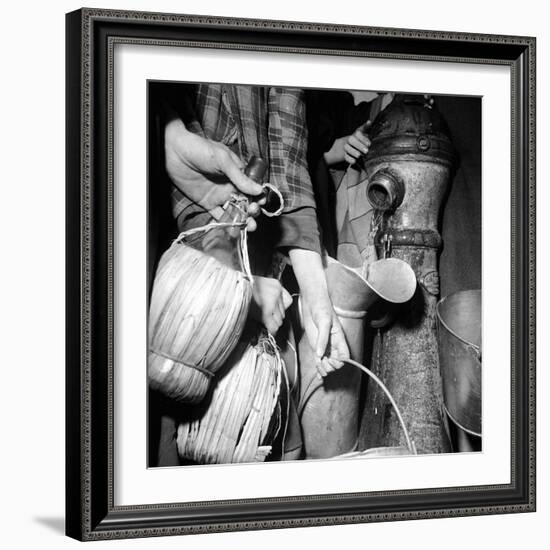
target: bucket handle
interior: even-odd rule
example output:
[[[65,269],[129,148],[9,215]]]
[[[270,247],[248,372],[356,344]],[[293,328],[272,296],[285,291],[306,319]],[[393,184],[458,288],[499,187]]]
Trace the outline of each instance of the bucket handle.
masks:
[[[393,407],[395,411],[406,441],[407,448],[412,455],[417,455],[416,449],[411,439],[400,410],[392,395],[382,380],[369,369],[360,363],[351,359],[339,359],[339,360],[359,369],[369,376],[382,390],[385,394]],[[309,390],[307,387],[309,391],[301,400],[298,406],[298,414],[301,416],[306,405],[312,394],[323,386],[322,381]]]
[[[391,394],[383,382],[369,369],[363,365],[351,359],[343,359],[342,361],[359,369],[369,376],[373,380],[374,380],[383,391],[392,405],[395,411],[406,440],[407,447],[410,453],[416,455],[417,453],[414,445],[411,439],[400,410]]]

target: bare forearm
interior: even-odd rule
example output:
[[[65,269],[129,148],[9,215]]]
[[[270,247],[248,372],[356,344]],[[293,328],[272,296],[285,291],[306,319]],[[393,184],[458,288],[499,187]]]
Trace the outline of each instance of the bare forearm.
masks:
[[[317,366],[320,375],[324,376],[343,365],[342,359],[349,357],[349,352],[344,334],[339,321],[334,312],[329,293],[321,255],[315,252],[296,248],[291,249],[289,253],[295,275],[300,288],[303,326],[309,343],[317,357]]]
[[[309,296],[320,293],[328,295],[327,285],[321,257],[319,253],[310,250],[294,248],[289,250],[289,255],[297,282],[300,288],[300,293],[305,296]]]

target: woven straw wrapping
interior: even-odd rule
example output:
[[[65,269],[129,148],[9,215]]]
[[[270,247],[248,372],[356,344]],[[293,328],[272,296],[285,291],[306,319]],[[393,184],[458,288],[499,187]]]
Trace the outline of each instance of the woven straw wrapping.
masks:
[[[148,371],[150,387],[159,391],[169,397],[182,402],[195,403],[203,399],[208,390],[212,376],[225,362],[237,344],[245,323],[252,294],[252,283],[244,273],[227,267],[214,258],[181,242],[174,242],[161,258],[154,281],[149,314],[149,338]]]
[[[276,435],[270,426],[279,397],[281,385],[283,362],[273,341],[262,337],[256,346],[248,344],[242,353],[239,347],[230,358],[224,370],[220,371],[209,402],[190,420],[179,425],[177,435],[177,445],[180,456],[194,461],[200,464],[215,464],[264,461],[271,451],[271,446],[265,443],[268,432],[274,439]]]

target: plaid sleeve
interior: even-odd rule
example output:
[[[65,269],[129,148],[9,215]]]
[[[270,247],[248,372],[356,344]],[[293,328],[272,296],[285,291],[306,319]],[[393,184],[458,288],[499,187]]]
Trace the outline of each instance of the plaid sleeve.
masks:
[[[269,92],[268,107],[270,166],[270,181],[275,184],[282,194],[285,202],[285,207],[280,219],[280,233],[277,246],[282,248],[293,247],[303,248],[320,252],[320,241],[315,212],[315,200],[307,163],[307,132],[304,94],[302,90],[278,88],[271,88]]]
[[[269,89],[268,106],[268,124],[270,167],[270,181],[276,185],[283,195],[285,202],[285,211],[290,211],[304,207],[315,207],[315,201],[307,164],[307,128],[306,124],[304,94],[302,90],[281,88],[274,88]]]

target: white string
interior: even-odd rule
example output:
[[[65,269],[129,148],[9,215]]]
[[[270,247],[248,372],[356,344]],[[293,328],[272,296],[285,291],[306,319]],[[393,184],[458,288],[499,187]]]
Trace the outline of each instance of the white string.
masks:
[[[393,397],[381,379],[376,376],[371,370],[359,363],[351,359],[338,359],[340,360],[362,370],[364,372],[378,384],[388,398],[395,411],[406,440],[407,447],[411,454],[415,455],[417,454],[416,449],[410,438],[410,436],[399,408]],[[323,386],[323,381],[317,381],[317,385],[311,387],[315,380],[314,376],[306,389],[298,406],[298,413],[300,418],[309,400],[314,393]]]
[[[278,197],[280,205],[278,209],[274,212],[270,212],[262,207],[261,209],[262,213],[267,217],[274,217],[278,216],[283,212],[284,206],[284,200],[282,195],[280,191],[272,184],[266,183],[261,186],[270,190],[275,193]]]
[[[384,392],[392,405],[395,411],[405,436],[408,449],[412,454],[417,455],[416,450],[411,440],[407,429],[399,408],[398,407],[393,397],[385,385],[371,370],[359,363],[351,359],[341,359],[345,362],[360,369],[375,381]]]
[[[254,281],[251,269],[249,256],[248,249],[248,233],[245,227],[244,229],[241,229],[240,241],[241,251],[241,257],[244,271],[247,278],[252,285]]]
[[[284,456],[284,447],[288,429],[290,410],[290,388],[288,378],[286,372],[286,366],[280,354],[279,348],[274,337],[271,333],[267,332],[266,333],[267,340],[272,347],[272,351],[275,355],[277,359],[278,371],[278,376],[284,380],[286,389],[287,409],[286,413],[281,445],[281,456]],[[274,437],[275,439],[280,429],[280,425]],[[262,341],[262,346],[265,352],[265,345]]]
[[[251,284],[253,283],[253,276],[251,271],[250,262],[248,251],[248,239],[246,227],[247,223],[245,221],[241,222],[212,222],[205,225],[187,230],[180,233],[174,241],[174,244],[180,244],[188,237],[201,232],[206,232],[218,228],[240,228],[240,235],[239,240],[241,261],[244,273]]]
[[[286,340],[287,344],[293,352],[294,354],[294,384],[290,387],[290,391],[294,391],[298,382],[298,355],[296,349],[288,339]]]
[[[237,227],[241,228],[246,226],[246,222],[212,222],[203,226],[192,228],[188,230],[181,232],[178,236],[174,241],[174,243],[180,243],[190,236],[194,234],[202,232],[206,232],[212,229],[217,228],[226,228]]]

